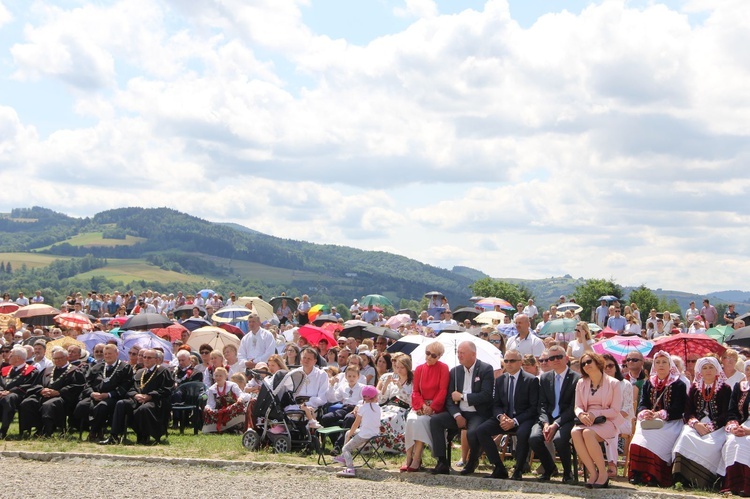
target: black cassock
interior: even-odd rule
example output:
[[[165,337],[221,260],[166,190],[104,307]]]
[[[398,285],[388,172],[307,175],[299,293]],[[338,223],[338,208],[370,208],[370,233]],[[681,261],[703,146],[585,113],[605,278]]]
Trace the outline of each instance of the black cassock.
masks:
[[[112,366],[107,366],[105,362],[100,362],[88,368],[86,375],[86,383],[81,394],[81,399],[76,406],[74,413],[75,420],[80,424],[79,430],[83,431],[90,424],[90,432],[96,434],[101,434],[113,412],[117,401],[127,397],[133,382],[132,367],[127,363],[119,360]],[[93,392],[108,393],[110,397],[101,401],[96,401],[90,398]]]
[[[28,392],[37,382],[39,372],[33,365],[23,364],[16,368],[10,365],[3,367],[0,371],[0,392],[7,391],[10,393],[0,398],[0,435],[6,435],[19,405]]]
[[[53,433],[55,428],[66,428],[66,419],[72,415],[85,384],[85,377],[79,366],[68,363],[63,367],[59,368],[52,366],[45,369],[42,374],[37,385],[32,388],[19,406],[19,431],[30,431],[36,427],[44,436],[49,436]],[[45,387],[59,392],[59,396],[43,396],[42,392]]]
[[[127,398],[119,401],[116,406],[112,422],[112,435],[121,436],[125,433],[125,425],[129,422],[137,436],[139,443],[143,443],[150,437],[157,439],[164,435],[166,431],[170,397],[174,383],[171,370],[163,366],[157,366],[150,371],[145,368],[138,370],[135,375]],[[149,395],[152,399],[147,402],[139,403],[134,399],[137,394]]]

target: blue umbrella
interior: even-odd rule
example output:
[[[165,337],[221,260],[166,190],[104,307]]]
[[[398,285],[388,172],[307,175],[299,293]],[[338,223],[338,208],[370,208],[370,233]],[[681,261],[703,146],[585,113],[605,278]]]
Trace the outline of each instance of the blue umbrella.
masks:
[[[207,298],[209,294],[216,294],[215,291],[214,291],[210,289],[204,289],[198,292],[197,293],[197,294],[203,296],[201,297],[205,299]]]
[[[121,333],[122,343],[120,350],[120,359],[127,360],[127,352],[135,345],[139,345],[143,348],[150,348],[159,347],[163,350],[165,361],[172,361],[172,345],[167,341],[161,338],[149,331],[125,331]]]
[[[121,340],[116,336],[112,334],[104,332],[97,331],[94,332],[83,334],[76,337],[77,340],[82,342],[85,344],[88,351],[93,351],[95,345],[102,343],[105,344],[112,340],[115,340],[118,347],[121,345]]]
[[[619,298],[612,295],[604,295],[600,297],[599,296],[598,301],[608,301],[606,302],[615,301],[619,299]]]
[[[499,332],[507,337],[512,337],[518,335],[518,331],[514,324],[500,324],[497,328]]]

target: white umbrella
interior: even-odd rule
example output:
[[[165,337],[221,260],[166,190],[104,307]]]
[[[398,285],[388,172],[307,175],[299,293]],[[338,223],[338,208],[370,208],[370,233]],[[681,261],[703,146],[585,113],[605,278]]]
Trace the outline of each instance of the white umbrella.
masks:
[[[555,306],[558,312],[564,312],[568,310],[572,311],[574,315],[579,313],[583,311],[583,307],[574,302],[568,302]]]
[[[474,322],[484,324],[492,324],[493,320],[497,320],[501,322],[505,319],[505,314],[501,312],[493,311],[485,311],[478,315],[474,318]]]
[[[271,304],[258,297],[240,297],[233,305],[247,308],[257,314],[262,322],[268,321],[275,317],[274,311]]]
[[[203,344],[209,344],[213,349],[222,350],[225,346],[230,344],[239,349],[240,341],[237,336],[217,327],[211,326],[206,326],[193,331],[187,341],[188,345],[196,351]]]
[[[443,344],[445,348],[445,354],[439,359],[450,368],[457,366],[459,364],[457,356],[457,348],[462,342],[467,341],[474,343],[477,348],[477,358],[491,365],[494,370],[500,369],[503,356],[501,352],[497,348],[487,341],[464,332],[465,333],[442,334],[433,340],[424,343],[420,345],[413,351],[411,355],[414,368],[426,362],[425,357],[426,347],[433,342],[439,342]]]

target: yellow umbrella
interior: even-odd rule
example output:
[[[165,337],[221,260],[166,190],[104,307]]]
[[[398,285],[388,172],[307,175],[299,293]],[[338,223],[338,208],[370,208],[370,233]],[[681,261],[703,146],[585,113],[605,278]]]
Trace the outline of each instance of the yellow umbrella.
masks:
[[[233,304],[239,306],[244,306],[257,314],[260,318],[261,322],[267,321],[273,318],[274,312],[272,305],[260,298],[256,297],[241,297]]]
[[[193,331],[187,341],[187,345],[197,351],[202,344],[209,344],[213,349],[222,351],[226,345],[231,344],[239,349],[240,341],[236,335],[229,333],[225,330],[214,326],[206,326]]]
[[[487,311],[480,314],[473,319],[476,323],[491,324],[495,319],[501,322],[505,319],[505,314],[501,312],[493,311]]]
[[[61,346],[67,350],[68,346],[73,345],[77,345],[83,350],[87,350],[86,345],[82,342],[67,336],[51,341],[46,344],[46,351],[45,355],[48,359],[52,360],[52,349],[56,346]]]

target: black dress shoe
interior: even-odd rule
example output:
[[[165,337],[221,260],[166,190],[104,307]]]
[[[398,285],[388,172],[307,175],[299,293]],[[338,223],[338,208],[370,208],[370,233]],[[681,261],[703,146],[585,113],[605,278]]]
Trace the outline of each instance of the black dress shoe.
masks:
[[[551,477],[551,475],[543,474],[537,478],[537,481],[541,483],[548,482],[550,481]]]
[[[432,474],[435,475],[443,474],[444,475],[449,475],[451,470],[450,466],[446,463],[442,462],[439,462],[432,471]]]
[[[510,478],[510,480],[517,481],[522,481],[523,479],[522,475],[519,473],[513,473],[513,474]]]
[[[600,484],[596,483],[592,484],[592,488],[595,489],[608,488],[609,484],[609,478],[607,478],[607,480],[602,484]]]
[[[569,485],[573,485],[577,483],[577,480],[573,477],[569,475],[563,475],[562,482],[564,484]]]
[[[111,435],[106,439],[98,442],[99,445],[116,445],[120,444],[120,438],[116,436],[112,435]]]
[[[632,477],[629,478],[628,482],[633,485],[639,485],[643,483],[642,476],[640,472],[633,472]]]
[[[508,479],[508,475],[507,470],[503,464],[499,464],[495,466],[495,467],[492,473],[485,478],[505,479]]]
[[[474,461],[474,462],[469,461],[465,466],[460,472],[460,475],[466,476],[474,473],[478,465],[478,462]]]

